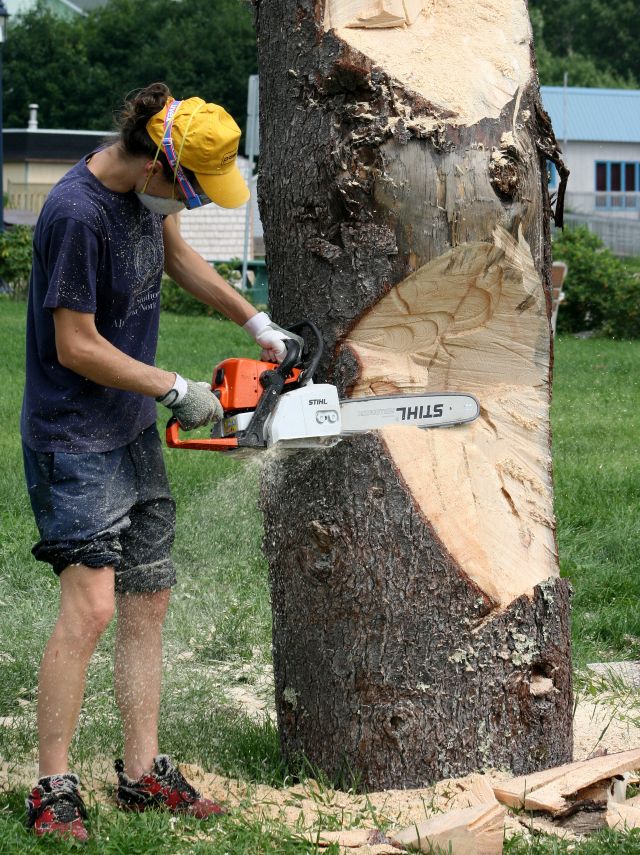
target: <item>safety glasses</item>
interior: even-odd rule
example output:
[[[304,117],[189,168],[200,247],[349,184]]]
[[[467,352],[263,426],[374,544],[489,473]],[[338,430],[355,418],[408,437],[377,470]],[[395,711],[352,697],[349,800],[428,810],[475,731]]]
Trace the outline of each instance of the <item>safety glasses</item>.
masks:
[[[163,150],[174,173],[174,198],[175,196],[175,185],[177,181],[184,195],[185,207],[190,210],[209,204],[212,200],[205,194],[199,194],[187,178],[179,163],[183,145],[186,140],[190,123],[198,110],[194,111],[190,118],[184,133],[180,151],[176,154],[171,135],[173,122],[176,113],[182,102],[174,100],[169,106],[165,117],[163,138],[158,146],[154,160],[154,166],[157,161],[161,149]]]

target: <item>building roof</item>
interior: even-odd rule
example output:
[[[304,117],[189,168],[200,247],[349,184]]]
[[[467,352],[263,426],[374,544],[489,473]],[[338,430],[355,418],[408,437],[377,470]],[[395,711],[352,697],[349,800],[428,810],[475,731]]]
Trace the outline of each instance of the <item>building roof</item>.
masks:
[[[59,11],[62,7],[69,12],[83,15],[87,12],[104,5],[108,0],[53,0],[49,0],[49,6],[54,12]],[[36,0],[4,0],[8,13],[12,16],[29,11],[36,6]]]
[[[640,90],[579,88],[543,86],[541,92],[544,106],[551,118],[556,136],[559,140],[605,142],[640,142]]]
[[[74,163],[82,157],[97,148],[106,140],[113,137],[113,133],[101,131],[82,131],[38,128],[34,130],[30,129],[3,129],[4,161],[56,161]]]

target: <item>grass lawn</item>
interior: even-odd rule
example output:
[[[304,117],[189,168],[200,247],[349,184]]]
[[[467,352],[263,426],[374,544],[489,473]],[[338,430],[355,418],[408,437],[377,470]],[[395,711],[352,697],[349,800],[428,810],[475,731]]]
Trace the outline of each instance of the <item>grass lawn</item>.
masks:
[[[221,773],[278,786],[288,775],[280,760],[276,733],[270,723],[258,724],[234,712],[225,699],[228,686],[252,684],[270,660],[270,619],[266,566],[260,551],[261,524],[257,506],[258,466],[221,456],[171,451],[165,456],[178,506],[178,528],[175,556],[180,575],[166,626],[166,666],[161,743],[178,760],[195,762]],[[562,339],[557,342],[553,416],[558,533],[562,570],[575,586],[573,629],[575,663],[580,666],[592,660],[637,658],[640,653],[640,582],[635,555],[640,493],[640,461],[636,452],[640,420],[640,342]],[[28,550],[37,537],[23,483],[19,433],[19,414],[23,380],[24,304],[0,301],[0,358],[4,375],[0,390],[0,515],[0,720],[0,760],[23,762],[33,758],[37,665],[56,614],[57,582],[46,566],[35,562]],[[207,841],[196,840],[189,819],[176,823],[160,815],[123,818],[115,810],[91,808],[94,838],[86,852],[176,852],[281,853],[314,851],[310,844],[295,841],[286,830],[263,827],[235,816],[223,818]],[[193,378],[208,378],[217,361],[229,355],[258,355],[244,333],[229,322],[168,315],[163,318],[158,363]],[[96,756],[117,756],[122,748],[117,713],[112,696],[111,661],[112,635],[108,632],[92,661],[79,730],[73,746],[74,764],[79,771]],[[0,798],[0,852],[26,852],[41,847],[21,830],[23,792],[11,791]],[[572,852],[640,852],[640,836],[604,835]],[[508,843],[508,852],[565,852],[567,844],[544,842],[532,849],[517,841]]]

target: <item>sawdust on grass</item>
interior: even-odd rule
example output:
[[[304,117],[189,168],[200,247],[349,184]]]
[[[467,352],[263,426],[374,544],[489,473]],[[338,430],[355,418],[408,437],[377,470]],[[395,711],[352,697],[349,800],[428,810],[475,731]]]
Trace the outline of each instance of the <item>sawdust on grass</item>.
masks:
[[[331,790],[312,780],[291,787],[279,789],[232,779],[206,772],[197,765],[181,765],[185,775],[206,795],[225,804],[235,813],[248,819],[258,819],[267,823],[281,823],[307,839],[317,831],[356,828],[401,828],[422,821],[435,814],[466,807],[470,804],[472,786],[477,775],[441,781],[433,786],[414,790],[392,790],[364,795]],[[585,759],[595,753],[614,753],[640,745],[640,730],[637,707],[617,704],[604,694],[600,697],[578,700],[574,718],[574,760]],[[114,775],[111,759],[97,758],[80,770],[85,792],[92,792],[96,801],[113,804]],[[229,702],[245,713],[256,719],[274,715],[272,704],[265,700],[264,683],[272,679],[270,668],[255,685],[229,691]],[[0,790],[32,787],[37,771],[35,764],[11,764],[0,761]],[[506,835],[526,835],[531,820],[525,816],[524,821],[509,813],[506,824]],[[357,848],[359,855],[381,855],[401,851],[382,844]],[[483,775],[490,784],[512,777],[503,771],[489,770]],[[539,831],[553,832],[553,826],[541,820]],[[561,837],[575,839],[570,832],[562,831]]]

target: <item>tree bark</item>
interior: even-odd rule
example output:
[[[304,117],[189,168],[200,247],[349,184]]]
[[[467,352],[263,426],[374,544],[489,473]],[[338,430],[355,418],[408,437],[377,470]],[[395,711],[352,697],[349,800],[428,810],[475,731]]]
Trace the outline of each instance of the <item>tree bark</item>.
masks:
[[[284,754],[303,753],[327,774],[365,788],[407,787],[492,766],[508,767],[517,775],[569,761],[572,753],[572,703],[568,585],[559,577],[553,508],[549,413],[551,381],[549,202],[545,159],[561,161],[540,97],[525,0],[438,0],[405,6],[369,0],[263,0],[256,4],[261,90],[261,150],[259,187],[273,315],[283,326],[305,316],[321,327],[328,348],[320,379],[335,383],[344,397],[419,391],[465,391],[477,395],[482,417],[469,426],[427,431],[401,427],[352,438],[325,452],[299,452],[265,467],[262,494],[273,606],[273,643],[278,721]]]

